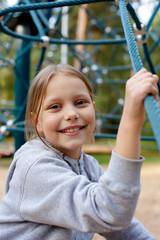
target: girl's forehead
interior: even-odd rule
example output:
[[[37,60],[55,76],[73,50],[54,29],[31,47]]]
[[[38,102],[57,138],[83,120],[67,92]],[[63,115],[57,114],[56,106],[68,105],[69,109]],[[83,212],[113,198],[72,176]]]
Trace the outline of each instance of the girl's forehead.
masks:
[[[78,79],[82,81],[82,80],[78,75],[70,73],[58,73],[54,74],[51,78],[51,80],[58,79],[64,78],[62,79],[69,78],[74,78]]]
[[[71,74],[66,74],[61,73],[57,74],[51,78],[48,84],[49,85],[58,86],[60,85],[69,86],[71,85],[68,85],[72,83],[72,87],[74,85],[78,85],[85,86],[87,89],[87,85],[84,80],[83,80],[78,76]]]
[[[67,91],[72,85],[72,89],[75,88],[75,91],[81,90],[87,92],[92,100],[93,100],[93,93],[91,88],[88,82],[85,78],[86,77],[79,75],[81,74],[67,73],[60,73],[53,74],[49,79],[48,83],[45,89],[45,97],[48,91],[51,91],[52,88],[54,93],[55,92],[57,87],[57,89],[61,89],[62,93],[64,91]]]
[[[49,82],[45,93],[45,97],[47,97],[49,95],[59,95],[63,96],[63,94],[66,95],[67,93],[70,94],[80,94],[85,93],[85,95],[89,95],[92,99],[91,94],[91,93],[87,86],[87,85],[79,76],[75,76],[70,74],[57,74],[51,78]]]

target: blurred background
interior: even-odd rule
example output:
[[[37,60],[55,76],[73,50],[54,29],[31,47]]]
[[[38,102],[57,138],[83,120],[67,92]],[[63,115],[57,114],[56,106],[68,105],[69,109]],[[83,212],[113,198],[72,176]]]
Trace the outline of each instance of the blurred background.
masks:
[[[0,0],[0,21],[0,201],[4,193],[4,186],[8,168],[12,160],[14,152],[25,142],[24,131],[24,125],[25,111],[28,89],[33,78],[41,68],[51,63],[67,63],[72,65],[81,71],[86,76],[92,87],[95,95],[96,105],[96,127],[94,135],[95,140],[86,144],[84,148],[85,152],[93,155],[106,170],[110,158],[110,154],[113,149],[124,102],[124,97],[125,83],[133,73],[133,71],[121,21],[119,6],[112,0],[109,1],[71,6],[51,7],[50,4],[64,1],[26,0],[21,1],[11,0]],[[141,179],[142,189],[136,212],[136,216],[155,237],[160,240],[160,230],[159,226],[160,218],[160,209],[159,205],[160,193],[160,163],[159,153],[153,132],[147,114],[146,121],[142,131],[142,139],[141,144],[142,154],[146,159],[142,171],[142,175]],[[130,7],[128,7],[129,16],[132,28],[135,35],[136,41],[140,56],[144,65],[149,71],[160,75],[160,0],[129,0]],[[26,7],[30,4],[47,4],[47,8],[37,9],[33,11],[16,11],[16,7]],[[95,234],[94,240],[104,239]],[[140,31],[136,30],[139,24]]]
[[[119,7],[114,1],[110,1],[54,8],[49,7],[49,3],[61,1],[29,0],[18,1],[14,0],[0,0],[0,9],[3,10],[9,7],[13,10],[3,16],[2,24],[0,35],[0,145],[8,139],[13,138],[14,151],[16,150],[25,142],[24,133],[24,122],[27,94],[30,83],[36,74],[42,67],[52,63],[69,63],[84,73],[92,87],[96,97],[96,121],[95,138],[97,142],[105,143],[109,148],[113,146],[121,116],[124,100],[124,93],[126,80],[129,79],[133,72],[127,45],[125,39],[119,11]],[[137,39],[137,44],[141,58],[145,67],[149,70],[154,70],[159,76],[160,70],[160,56],[159,52],[160,24],[159,0],[137,0],[129,1],[139,20],[142,24],[142,32],[137,32],[133,18],[129,15],[134,34]],[[151,126],[146,115],[146,122],[142,130],[142,145],[144,149],[151,149],[157,150],[157,148]],[[26,6],[30,4],[34,5],[48,2],[48,8],[26,12],[14,10],[15,6]],[[147,46],[148,59],[144,51],[144,45]],[[84,44],[76,44],[79,41]]]

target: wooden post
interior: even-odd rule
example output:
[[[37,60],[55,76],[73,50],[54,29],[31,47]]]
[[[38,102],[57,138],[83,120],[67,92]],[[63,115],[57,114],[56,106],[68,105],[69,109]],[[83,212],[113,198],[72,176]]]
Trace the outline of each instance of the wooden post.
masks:
[[[88,16],[86,12],[87,7],[88,9],[88,4],[83,4],[79,9],[77,22],[76,39],[77,40],[82,41],[86,39],[86,32],[87,28]],[[76,45],[76,50],[80,59],[81,59],[81,54],[84,49],[84,45],[80,44],[82,45]],[[77,58],[76,60],[75,58],[74,65],[76,69],[80,70],[80,63]]]

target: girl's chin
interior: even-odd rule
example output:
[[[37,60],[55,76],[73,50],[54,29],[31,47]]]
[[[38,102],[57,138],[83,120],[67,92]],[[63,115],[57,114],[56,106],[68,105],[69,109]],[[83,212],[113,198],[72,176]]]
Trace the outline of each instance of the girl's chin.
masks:
[[[72,158],[75,158],[77,155],[79,159],[80,153],[81,155],[82,145],[77,145],[75,144],[67,148],[62,147],[64,148],[58,148],[57,146],[57,149],[64,153],[66,155]]]

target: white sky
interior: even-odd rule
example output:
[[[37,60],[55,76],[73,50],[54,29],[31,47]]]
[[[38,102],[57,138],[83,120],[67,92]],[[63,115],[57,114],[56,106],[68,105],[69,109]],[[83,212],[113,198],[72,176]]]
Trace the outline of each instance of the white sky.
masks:
[[[7,0],[8,5],[11,6],[17,3],[17,0]]]
[[[157,2],[152,0],[141,0],[141,3],[144,5],[140,5],[137,10],[138,12],[139,17],[142,22],[142,23],[146,24],[151,16],[155,7],[157,4]]]

